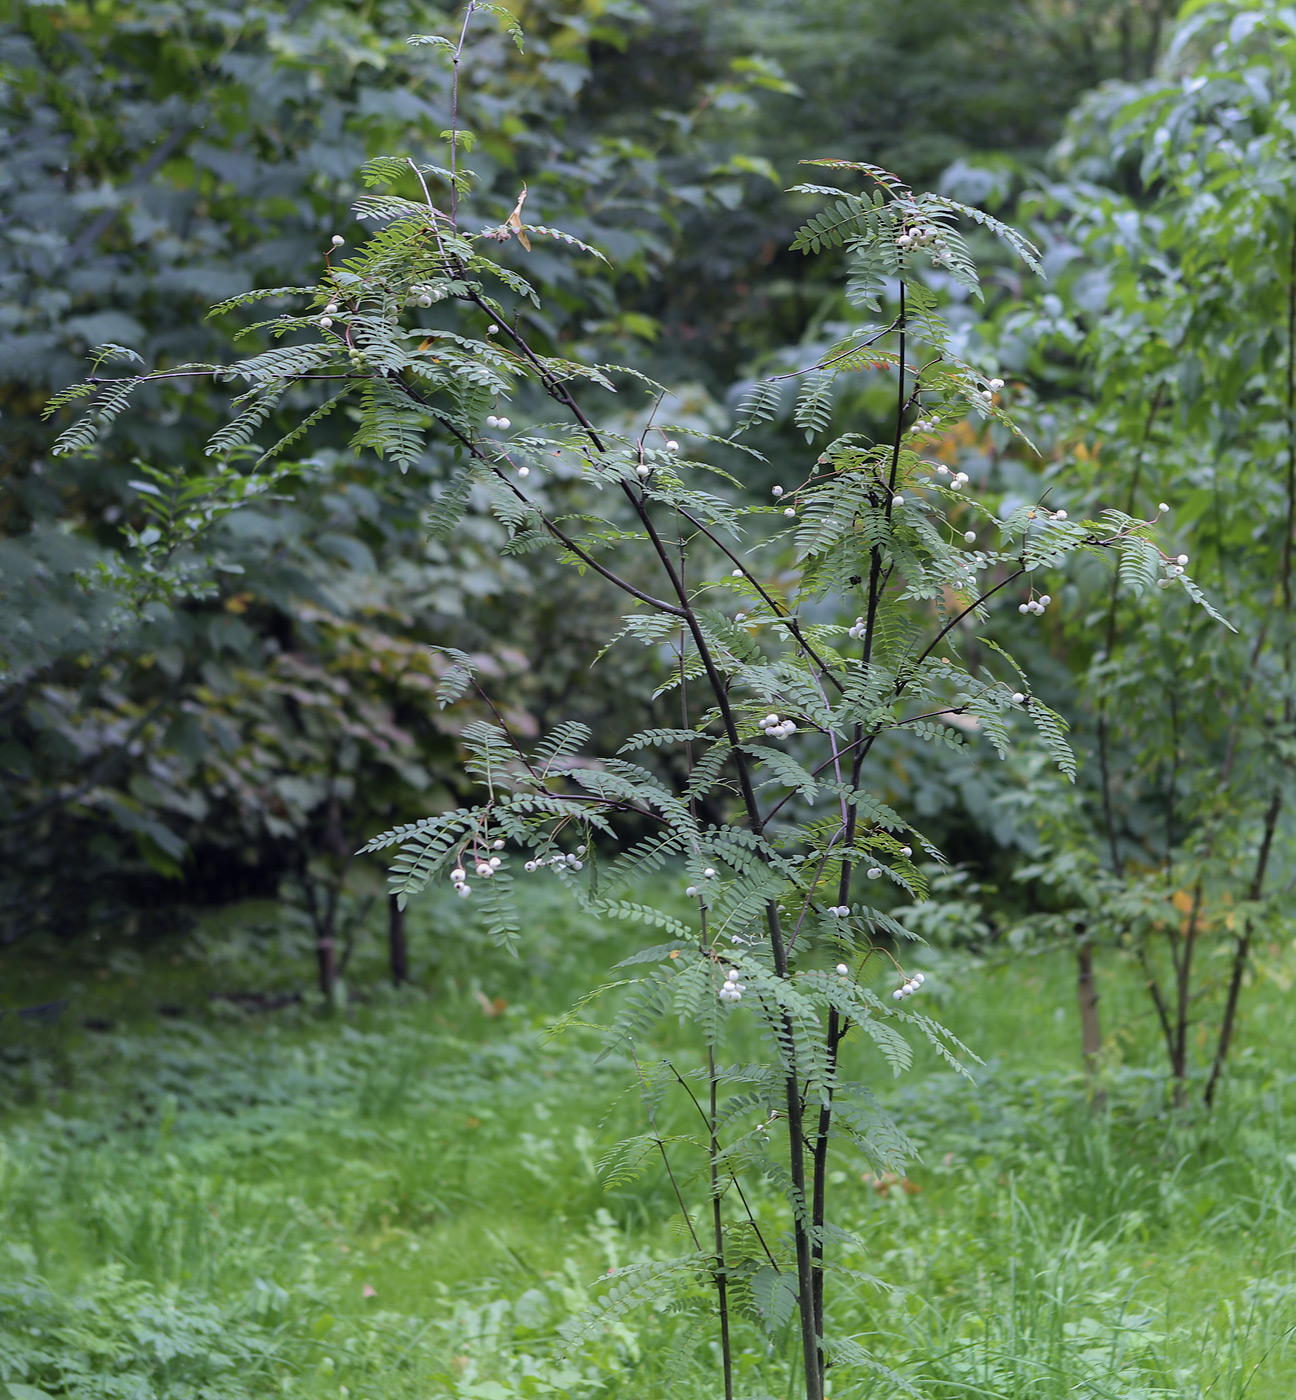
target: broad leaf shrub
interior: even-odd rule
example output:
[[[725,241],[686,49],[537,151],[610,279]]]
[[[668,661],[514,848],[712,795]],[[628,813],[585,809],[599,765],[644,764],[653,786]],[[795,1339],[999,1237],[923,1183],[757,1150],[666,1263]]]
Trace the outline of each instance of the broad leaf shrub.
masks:
[[[1078,671],[1079,733],[1090,758],[1081,787],[1038,803],[1044,849],[1017,874],[1046,892],[1035,928],[1078,942],[1082,982],[1093,946],[1122,945],[1141,965],[1177,1100],[1186,1103],[1193,1078],[1207,1106],[1213,1101],[1236,1036],[1243,987],[1255,974],[1254,949],[1286,936],[1292,873],[1292,782],[1296,745],[1295,613],[1296,485],[1296,143],[1296,19],[1288,6],[1249,2],[1186,5],[1157,72],[1145,82],[1101,88],[1080,105],[1056,154],[1059,177],[1022,204],[1057,275],[1052,289],[1035,302],[1009,307],[989,333],[1038,396],[1023,394],[1023,418],[1047,445],[1042,487],[1055,505],[1083,514],[1106,502],[1143,519],[1162,514],[1170,536],[1164,551],[1132,552],[1114,575],[1078,562],[1070,568],[1048,646]],[[1166,604],[1149,615],[1145,600],[1164,589]],[[1100,1049],[1095,1007],[1087,1051]],[[1206,607],[1190,568],[1214,601]]]
[[[829,1215],[830,1141],[849,1138],[883,1171],[900,1167],[912,1145],[863,1084],[845,1081],[837,1066],[846,1036],[865,1038],[895,1075],[912,1065],[912,1037],[928,1040],[954,1069],[965,1070],[966,1049],[914,1004],[924,978],[908,969],[898,908],[926,893],[921,863],[941,856],[910,819],[874,794],[870,774],[896,733],[955,750],[969,720],[1001,754],[1025,725],[1067,777],[1075,774],[1062,723],[1001,646],[982,638],[976,666],[967,647],[996,608],[1040,615],[1052,604],[1047,578],[1077,554],[1109,561],[1119,575],[1158,570],[1197,601],[1195,585],[1151,538],[1157,516],[1110,508],[1086,518],[1028,503],[1001,519],[978,500],[977,483],[927,454],[936,437],[966,418],[1014,431],[1001,375],[959,355],[937,289],[954,285],[975,298],[980,284],[961,226],[978,224],[1036,270],[1035,247],[982,210],[912,189],[879,167],[842,159],[809,161],[823,181],[797,187],[823,203],[795,237],[797,252],[844,254],[856,321],[814,363],[752,385],[733,436],[704,435],[661,412],[668,391],[632,366],[590,363],[552,353],[526,263],[539,249],[566,249],[578,265],[595,266],[603,254],[576,235],[533,218],[525,184],[505,221],[473,229],[459,214],[472,189],[470,132],[454,126],[442,163],[384,156],[369,160],[356,214],[376,229],[361,245],[332,234],[316,282],[285,293],[295,305],[263,320],[270,347],[230,365],[188,364],[166,374],[240,383],[236,414],[211,440],[221,453],[247,448],[281,402],[308,394],[314,405],[260,455],[270,459],[331,415],[350,413],[353,444],[404,471],[417,463],[428,436],[454,445],[457,465],[428,512],[433,536],[449,539],[486,511],[504,527],[513,556],[548,551],[620,592],[630,609],[610,645],[639,644],[670,660],[659,689],[676,711],[673,723],[629,734],[613,753],[587,755],[588,727],[565,721],[533,744],[509,725],[470,654],[451,649],[437,695],[446,706],[475,690],[493,711],[460,734],[476,797],[372,839],[366,851],[395,850],[391,888],[402,902],[444,879],[505,948],[526,938],[524,883],[555,878],[595,918],[641,924],[648,938],[566,1021],[578,1022],[602,992],[619,991],[605,1044],[632,1064],[645,1126],[607,1161],[613,1181],[660,1161],[677,1195],[687,1251],[616,1271],[571,1346],[663,1293],[714,1315],[725,1397],[733,1396],[732,1320],[740,1312],[779,1338],[791,1331],[808,1400],[823,1397],[826,1371],[876,1368],[864,1347],[830,1328],[824,1280],[856,1243]],[[770,418],[787,395],[807,446],[805,465],[783,462],[768,505],[742,500],[743,430]],[[89,448],[154,377],[130,366],[96,374],[63,398],[87,403],[58,441],[64,453]],[[836,384],[862,374],[887,384],[893,413],[886,435],[827,434]],[[787,1199],[788,1236],[770,1238],[746,1207],[740,1177],[765,1176]],[[458,74],[477,13],[514,25],[507,11],[469,3],[453,35],[419,40]],[[698,1059],[682,1066],[654,1051],[654,1028],[676,1018],[697,1028]],[[691,1099],[695,1130],[667,1139],[656,1125],[666,1095]],[[635,896],[653,878],[684,881],[688,916]],[[681,780],[670,784],[642,759],[668,749],[683,756]]]
[[[404,475],[346,451],[353,426],[343,416],[322,423],[271,471],[251,472],[257,453],[204,448],[238,389],[217,379],[159,378],[93,453],[53,460],[42,408],[100,342],[112,342],[158,368],[227,357],[238,314],[205,314],[213,302],[245,289],[290,286],[338,211],[362,189],[361,163],[396,148],[426,156],[451,122],[451,77],[404,40],[445,14],[432,0],[213,7],[202,0],[127,0],[109,7],[72,3],[8,7],[0,18],[0,123],[6,215],[0,233],[0,725],[0,946],[21,938],[96,936],[130,944],[185,917],[175,907],[274,892],[300,861],[302,844],[276,833],[278,796],[255,814],[204,788],[204,776],[251,740],[253,703],[238,716],[241,677],[294,660],[333,675],[346,663],[329,645],[340,629],[382,630],[384,651],[446,639],[507,670],[509,646],[543,628],[551,606],[581,616],[596,637],[610,624],[577,575],[533,589],[539,567],[503,557],[494,521],[430,544],[420,521],[431,487],[449,470],[449,447],[433,441]],[[704,54],[681,76],[680,102],[699,111],[677,121],[656,98],[626,110],[616,134],[601,132],[584,109],[596,57],[625,46],[639,9],[600,2],[530,5],[532,41],[524,54],[501,28],[470,33],[462,111],[477,135],[475,207],[512,204],[519,181],[579,232],[612,248],[631,292],[670,264],[678,226],[666,180],[700,212],[760,176],[729,170],[725,113],[777,82]],[[623,335],[621,289],[553,253],[542,261],[549,333]],[[587,654],[578,642],[551,648],[516,685],[518,704],[543,724]],[[396,719],[424,736],[422,762],[441,786],[457,781],[452,744],[430,738],[446,719],[404,687]],[[266,446],[302,420],[303,399],[270,414],[260,429]],[[430,799],[417,781],[406,785],[386,820],[417,814]],[[318,860],[327,803],[311,812],[305,858]],[[612,695],[630,688],[615,657],[601,672]],[[389,790],[391,771],[363,760],[365,779]],[[301,775],[285,766],[260,785],[291,787]],[[291,749],[299,740],[291,723],[270,748]],[[247,326],[245,348],[270,343]],[[590,685],[583,714],[601,708]]]

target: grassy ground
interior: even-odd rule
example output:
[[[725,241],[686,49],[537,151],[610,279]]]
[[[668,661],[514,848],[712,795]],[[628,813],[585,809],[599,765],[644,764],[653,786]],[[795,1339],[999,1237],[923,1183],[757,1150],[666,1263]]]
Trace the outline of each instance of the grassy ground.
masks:
[[[624,929],[598,935],[541,901],[522,959],[514,963],[463,934],[452,909],[425,912],[412,931],[424,989],[384,990],[377,947],[358,952],[353,991],[365,998],[341,1016],[306,1003],[250,1012],[210,991],[292,988],[307,966],[298,947],[267,947],[246,909],[161,957],[100,967],[88,952],[47,965],[6,955],[0,1006],[72,995],[58,1028],[7,1019],[0,1028],[0,1062],[11,1103],[0,1123],[0,1373],[19,1400],[35,1400],[21,1385],[76,1397],[350,1396],[354,1399],[717,1396],[710,1332],[692,1330],[687,1311],[649,1304],[562,1355],[558,1330],[588,1306],[600,1275],[680,1248],[667,1182],[654,1172],[605,1192],[596,1164],[618,1132],[638,1130],[625,1063],[598,1063],[593,1039],[542,1040],[539,1031],[635,941]],[[924,1060],[898,1081],[860,1050],[860,1064],[923,1150],[905,1189],[874,1187],[865,1163],[844,1154],[832,1184],[841,1218],[867,1245],[832,1282],[835,1321],[932,1400],[1290,1399],[1296,1392],[1296,1094],[1296,1019],[1277,981],[1249,991],[1244,1052],[1214,1120],[1167,1115],[1140,990],[1117,962],[1101,968],[1110,1039],[1109,1114],[1092,1116],[1075,1070],[1078,1038],[1069,966],[1055,954],[1002,964],[927,955],[932,1009],[988,1061],[974,1088]],[[748,1399],[792,1396],[787,1368],[755,1328],[739,1327],[739,1393]],[[836,1380],[833,1395],[891,1400],[894,1384],[868,1375]],[[762,1225],[776,1234],[786,1222],[755,1182],[747,1184]]]

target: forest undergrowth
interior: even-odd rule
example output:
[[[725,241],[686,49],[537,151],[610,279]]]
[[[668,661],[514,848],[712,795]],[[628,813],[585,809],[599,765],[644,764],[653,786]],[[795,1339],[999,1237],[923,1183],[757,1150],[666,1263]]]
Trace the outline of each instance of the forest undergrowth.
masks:
[[[15,1398],[346,1396],[359,1400],[710,1396],[710,1337],[681,1335],[688,1319],[652,1302],[594,1327],[584,1315],[599,1277],[671,1252],[674,1199],[662,1170],[609,1183],[599,1164],[611,1143],[637,1127],[623,1065],[601,1060],[593,1033],[543,1034],[589,976],[591,938],[615,959],[621,931],[583,927],[556,901],[535,906],[536,929],[518,961],[443,932],[443,910],[427,905],[414,928],[424,987],[386,989],[376,944],[358,949],[345,1013],[298,1001],[236,914],[148,965],[11,964],[5,1002],[78,986],[58,1027],[9,1020],[0,1037],[7,1100],[0,1138],[0,1373]],[[985,1059],[973,1086],[937,1069],[896,1082],[875,1054],[857,1067],[923,1152],[904,1178],[876,1177],[845,1149],[834,1185],[867,1252],[841,1259],[837,1322],[928,1400],[1200,1400],[1288,1400],[1296,1367],[1296,1044],[1291,1006],[1276,981],[1252,989],[1243,1054],[1213,1118],[1169,1112],[1135,973],[1109,956],[1099,970],[1118,1037],[1107,1045],[1107,1113],[1092,1114],[1077,1063],[1071,968],[1054,954],[1022,960],[927,951],[917,955],[944,1020]],[[783,1400],[796,1392],[756,1326],[738,1325],[738,1394]],[[775,1236],[789,1225],[774,1189],[743,1182],[760,1227]],[[881,1376],[832,1393],[891,1400],[895,1387]],[[661,1134],[688,1131],[686,1101]],[[603,1132],[591,1131],[591,1105],[607,1104]],[[260,999],[215,997],[255,988]]]

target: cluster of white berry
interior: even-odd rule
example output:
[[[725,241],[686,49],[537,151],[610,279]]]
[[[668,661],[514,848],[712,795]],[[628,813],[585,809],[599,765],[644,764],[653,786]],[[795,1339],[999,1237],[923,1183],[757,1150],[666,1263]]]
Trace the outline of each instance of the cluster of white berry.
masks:
[[[583,844],[578,846],[575,854],[559,852],[551,855],[546,859],[527,861],[523,869],[529,873],[548,867],[563,866],[577,872],[583,868],[583,861],[579,858],[584,855],[587,848]]]
[[[854,639],[861,639],[865,636],[866,626],[863,616],[857,616],[854,623],[848,631],[848,635]]]
[[[845,904],[836,906],[829,906],[826,911],[829,916],[836,917],[847,917],[850,913],[850,906]]]
[[[742,993],[746,990],[745,985],[738,980],[738,970],[731,966],[727,971],[725,980],[719,992],[719,998],[722,1002],[735,1003],[742,999]]]
[[[1159,581],[1158,587],[1168,588],[1174,579],[1183,576],[1190,557],[1186,554],[1181,554],[1173,559],[1167,559],[1164,566],[1165,577]]]
[[[1030,613],[1038,615],[1042,614],[1051,602],[1051,595],[1045,594],[1036,599],[1030,600],[1019,605],[1018,612],[1024,614]]]
[[[486,423],[488,427],[506,430],[511,427],[511,421],[508,417],[503,417],[492,414],[486,417]]]
[[[925,975],[920,972],[915,974],[913,978],[908,981],[900,988],[893,992],[893,1000],[899,1002],[915,994],[921,987],[925,980]]]
[[[771,713],[761,720],[758,727],[770,738],[781,739],[787,738],[797,731],[798,726],[791,720],[781,720],[777,714]]]
[[[446,294],[442,289],[418,284],[411,286],[409,294],[420,307],[426,308],[444,299]]]
[[[936,419],[918,418],[912,425],[912,431],[921,434],[929,433],[935,431],[939,426]]]
[[[938,242],[940,235],[937,229],[929,227],[922,227],[907,231],[899,235],[896,241],[897,247],[906,251],[912,247],[925,247]]]
[[[934,468],[935,474],[939,477],[949,477],[948,485],[953,489],[960,489],[971,480],[967,473],[960,471],[952,474],[949,468],[943,464],[937,464]]]
[[[475,868],[476,874],[482,878],[491,878],[502,863],[500,856],[478,857]],[[460,898],[467,898],[471,893],[471,886],[466,883],[466,872],[461,865],[452,870],[450,878],[456,893]],[[505,843],[501,838],[492,842],[492,849],[497,850],[503,849]]]
[[[1068,518],[1068,512],[1064,509],[1059,509],[1051,513],[1049,518],[1054,521],[1066,521]]]

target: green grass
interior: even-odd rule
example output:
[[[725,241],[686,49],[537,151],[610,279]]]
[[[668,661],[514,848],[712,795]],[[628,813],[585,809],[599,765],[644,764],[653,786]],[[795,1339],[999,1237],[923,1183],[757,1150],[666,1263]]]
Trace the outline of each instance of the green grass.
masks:
[[[414,951],[426,985],[397,996],[382,986],[377,947],[360,949],[352,984],[365,1000],[339,1017],[309,1003],[250,1015],[209,1000],[210,990],[296,986],[309,966],[300,948],[243,926],[269,911],[233,913],[188,945],[103,969],[84,951],[47,963],[6,954],[4,1005],[73,993],[68,1016],[57,1030],[6,1020],[0,1043],[11,1099],[0,1133],[0,1377],[57,1395],[103,1397],[343,1396],[359,1399],[717,1396],[711,1335],[662,1301],[650,1302],[562,1356],[557,1329],[589,1305],[601,1275],[681,1248],[668,1183],[655,1171],[605,1192],[596,1165],[616,1134],[639,1129],[626,1063],[597,1063],[593,1039],[543,1040],[538,1032],[635,940],[632,930],[591,931],[542,899],[515,963],[462,932],[454,909],[432,908],[414,926]],[[1069,965],[1055,954],[996,965],[929,953],[925,958],[934,1011],[987,1060],[974,1088],[925,1059],[898,1081],[861,1048],[858,1063],[923,1151],[909,1178],[918,1191],[873,1189],[865,1162],[843,1154],[832,1185],[839,1217],[866,1245],[832,1281],[834,1324],[908,1379],[925,1400],[1214,1400],[1289,1400],[1296,1391],[1296,1109],[1291,1005],[1272,979],[1248,993],[1243,1054],[1214,1120],[1167,1114],[1149,1018],[1136,983],[1115,959],[1101,967],[1109,1038],[1109,1114],[1094,1118],[1075,1070],[1078,1038]],[[745,1322],[738,1330],[740,1395],[791,1396],[787,1363]],[[899,1394],[883,1377],[837,1377],[833,1395],[881,1400]],[[787,1223],[776,1200],[747,1182],[762,1228],[776,1235]],[[86,1017],[116,1022],[108,1032],[78,1029]],[[185,1003],[185,1015],[158,1017],[157,1004]],[[479,995],[508,1003],[487,1017]]]

